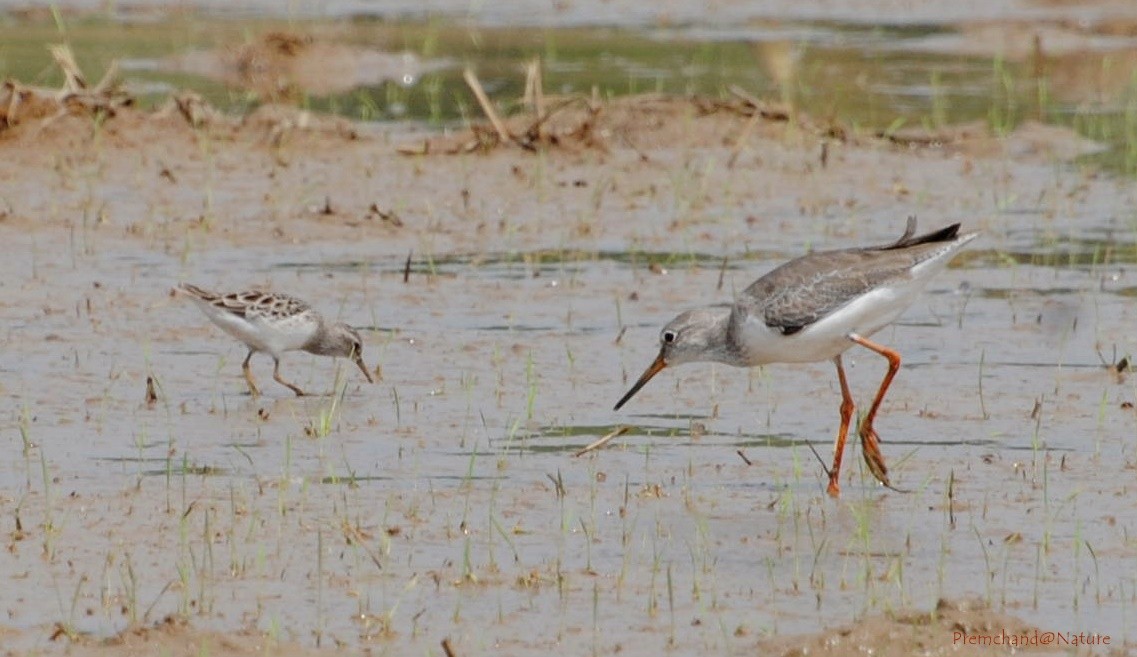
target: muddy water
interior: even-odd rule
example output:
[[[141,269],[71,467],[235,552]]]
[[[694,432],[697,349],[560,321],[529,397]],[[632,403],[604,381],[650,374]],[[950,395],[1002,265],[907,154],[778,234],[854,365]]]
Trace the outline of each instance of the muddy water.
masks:
[[[805,632],[902,606],[931,607],[939,597],[979,596],[1047,629],[1107,633],[1119,640],[1134,626],[1131,478],[1135,425],[1132,382],[1100,366],[1132,352],[1132,228],[1106,219],[1038,230],[1029,210],[978,222],[988,234],[936,281],[899,324],[877,337],[903,351],[905,363],[878,424],[900,493],[879,490],[851,452],[842,499],[824,496],[824,476],[806,443],[827,456],[837,417],[836,381],[829,365],[741,370],[705,365],[665,372],[619,414],[610,407],[654,354],[657,326],[697,300],[726,299],[757,275],[807,247],[891,239],[901,226],[900,217],[873,220],[845,234],[819,238],[812,221],[793,221],[754,236],[762,251],[714,246],[719,240],[655,241],[674,250],[589,257],[547,241],[540,249],[450,253],[416,261],[409,282],[402,282],[404,250],[319,239],[301,246],[152,249],[90,231],[9,234],[21,246],[4,261],[6,452],[0,476],[5,517],[20,519],[24,534],[3,553],[7,622],[24,627],[59,621],[80,632],[108,633],[129,622],[181,611],[220,629],[248,626],[307,643],[370,645],[381,651],[434,650],[443,636],[470,652],[557,647],[647,655],[667,649],[739,652],[767,633]],[[238,371],[243,351],[167,290],[179,278],[212,283],[269,281],[366,330],[367,358],[384,376],[373,386],[344,364],[292,354],[284,372],[306,388],[343,394],[298,399],[270,381],[266,360],[253,361],[267,397],[248,398]],[[879,357],[853,351],[848,359],[857,396],[867,400],[884,369]],[[572,452],[624,422],[635,428],[602,452],[576,459]],[[1079,212],[1105,217],[1118,209],[1103,188]],[[157,403],[143,401],[147,375],[160,384]],[[593,246],[631,243],[613,235]],[[623,230],[660,232],[646,222]],[[720,236],[727,221],[705,227]]]
[[[397,158],[398,129],[368,130],[360,140],[320,139],[269,149],[257,135],[215,140],[122,118],[93,140],[73,125],[5,143],[2,282],[4,410],[0,494],[6,549],[0,552],[4,624],[29,630],[4,647],[54,649],[51,626],[102,635],[175,613],[228,633],[244,627],[310,645],[438,654],[444,637],[463,654],[569,649],[574,653],[747,652],[768,635],[810,632],[900,608],[931,609],[939,598],[977,597],[1048,631],[1097,633],[1133,643],[1137,554],[1133,548],[1134,378],[1106,367],[1134,354],[1135,195],[1130,182],[1070,167],[1021,135],[999,153],[893,149],[878,143],[835,145],[828,168],[818,166],[818,144],[796,130],[757,130],[735,166],[727,166],[742,120],[677,114],[670,132],[607,152]],[[618,414],[610,407],[655,355],[658,328],[680,310],[730,296],[771,267],[806,250],[894,240],[911,212],[928,228],[957,220],[984,233],[879,340],[900,350],[905,362],[877,424],[899,493],[879,489],[850,450],[841,500],[829,500],[811,445],[828,458],[840,397],[831,365],[774,366],[752,371],[697,364],[662,373]],[[271,381],[268,359],[253,360],[265,397],[246,396],[239,366],[245,351],[169,290],[181,279],[211,286],[272,285],[364,330],[366,360],[383,378],[368,386],[351,365],[294,353],[284,359],[285,377],[324,395],[298,399]],[[883,372],[881,358],[853,350],[846,359],[857,400],[868,401]],[[576,459],[573,452],[623,424],[633,428],[602,451]],[[397,208],[404,227],[379,226],[366,207]],[[146,402],[146,377],[156,381],[157,400]],[[950,649],[947,632],[932,648]]]

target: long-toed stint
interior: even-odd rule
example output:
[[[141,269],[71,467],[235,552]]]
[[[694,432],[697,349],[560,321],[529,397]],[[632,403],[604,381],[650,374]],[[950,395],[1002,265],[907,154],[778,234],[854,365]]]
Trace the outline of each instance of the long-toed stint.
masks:
[[[283,379],[280,374],[280,358],[285,351],[300,350],[319,355],[350,358],[359,368],[370,383],[374,381],[362,359],[362,341],[357,331],[344,323],[329,323],[306,302],[286,295],[256,291],[223,294],[211,292],[189,284],[182,284],[178,289],[189,296],[211,321],[227,333],[243,342],[250,349],[241,366],[251,394],[255,396],[260,394],[250,370],[250,359],[255,352],[265,352],[271,355],[274,361],[273,379],[289,388],[298,396],[306,394],[299,387]]]

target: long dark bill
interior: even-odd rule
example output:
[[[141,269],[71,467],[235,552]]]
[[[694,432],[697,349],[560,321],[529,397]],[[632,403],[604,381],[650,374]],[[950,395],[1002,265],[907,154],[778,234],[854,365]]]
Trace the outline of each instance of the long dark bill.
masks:
[[[355,363],[363,373],[369,383],[374,383],[372,377],[362,359],[358,354],[353,354],[352,358]]]
[[[659,372],[667,366],[662,350],[660,353],[632,387],[619,401],[615,406],[613,410],[618,410],[629,400],[650,380]]]

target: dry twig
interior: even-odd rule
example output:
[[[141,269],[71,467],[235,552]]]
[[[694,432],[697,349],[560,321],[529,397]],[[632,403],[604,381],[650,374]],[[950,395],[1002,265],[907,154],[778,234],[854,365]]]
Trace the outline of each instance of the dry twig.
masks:
[[[597,440],[591,443],[574,454],[574,457],[579,457],[589,452],[600,448],[615,438],[628,432],[631,427],[625,425],[619,427]]]

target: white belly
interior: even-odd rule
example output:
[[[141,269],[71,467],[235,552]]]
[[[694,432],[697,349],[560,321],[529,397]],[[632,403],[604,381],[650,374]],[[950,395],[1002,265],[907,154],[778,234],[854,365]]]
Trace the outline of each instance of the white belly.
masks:
[[[762,317],[749,317],[746,323],[743,338],[748,364],[754,366],[770,363],[814,362],[832,359],[854,345],[847,337],[852,332],[866,338],[896,320],[918,295],[920,287],[911,285],[894,287],[886,285],[862,295],[824,318],[791,335],[784,335],[779,331],[766,325]]]
[[[253,350],[272,354],[278,356],[287,351],[301,349],[311,338],[315,331],[315,324],[298,317],[272,320],[261,316],[242,317],[208,307],[207,314],[212,321],[227,333],[243,342]]]

